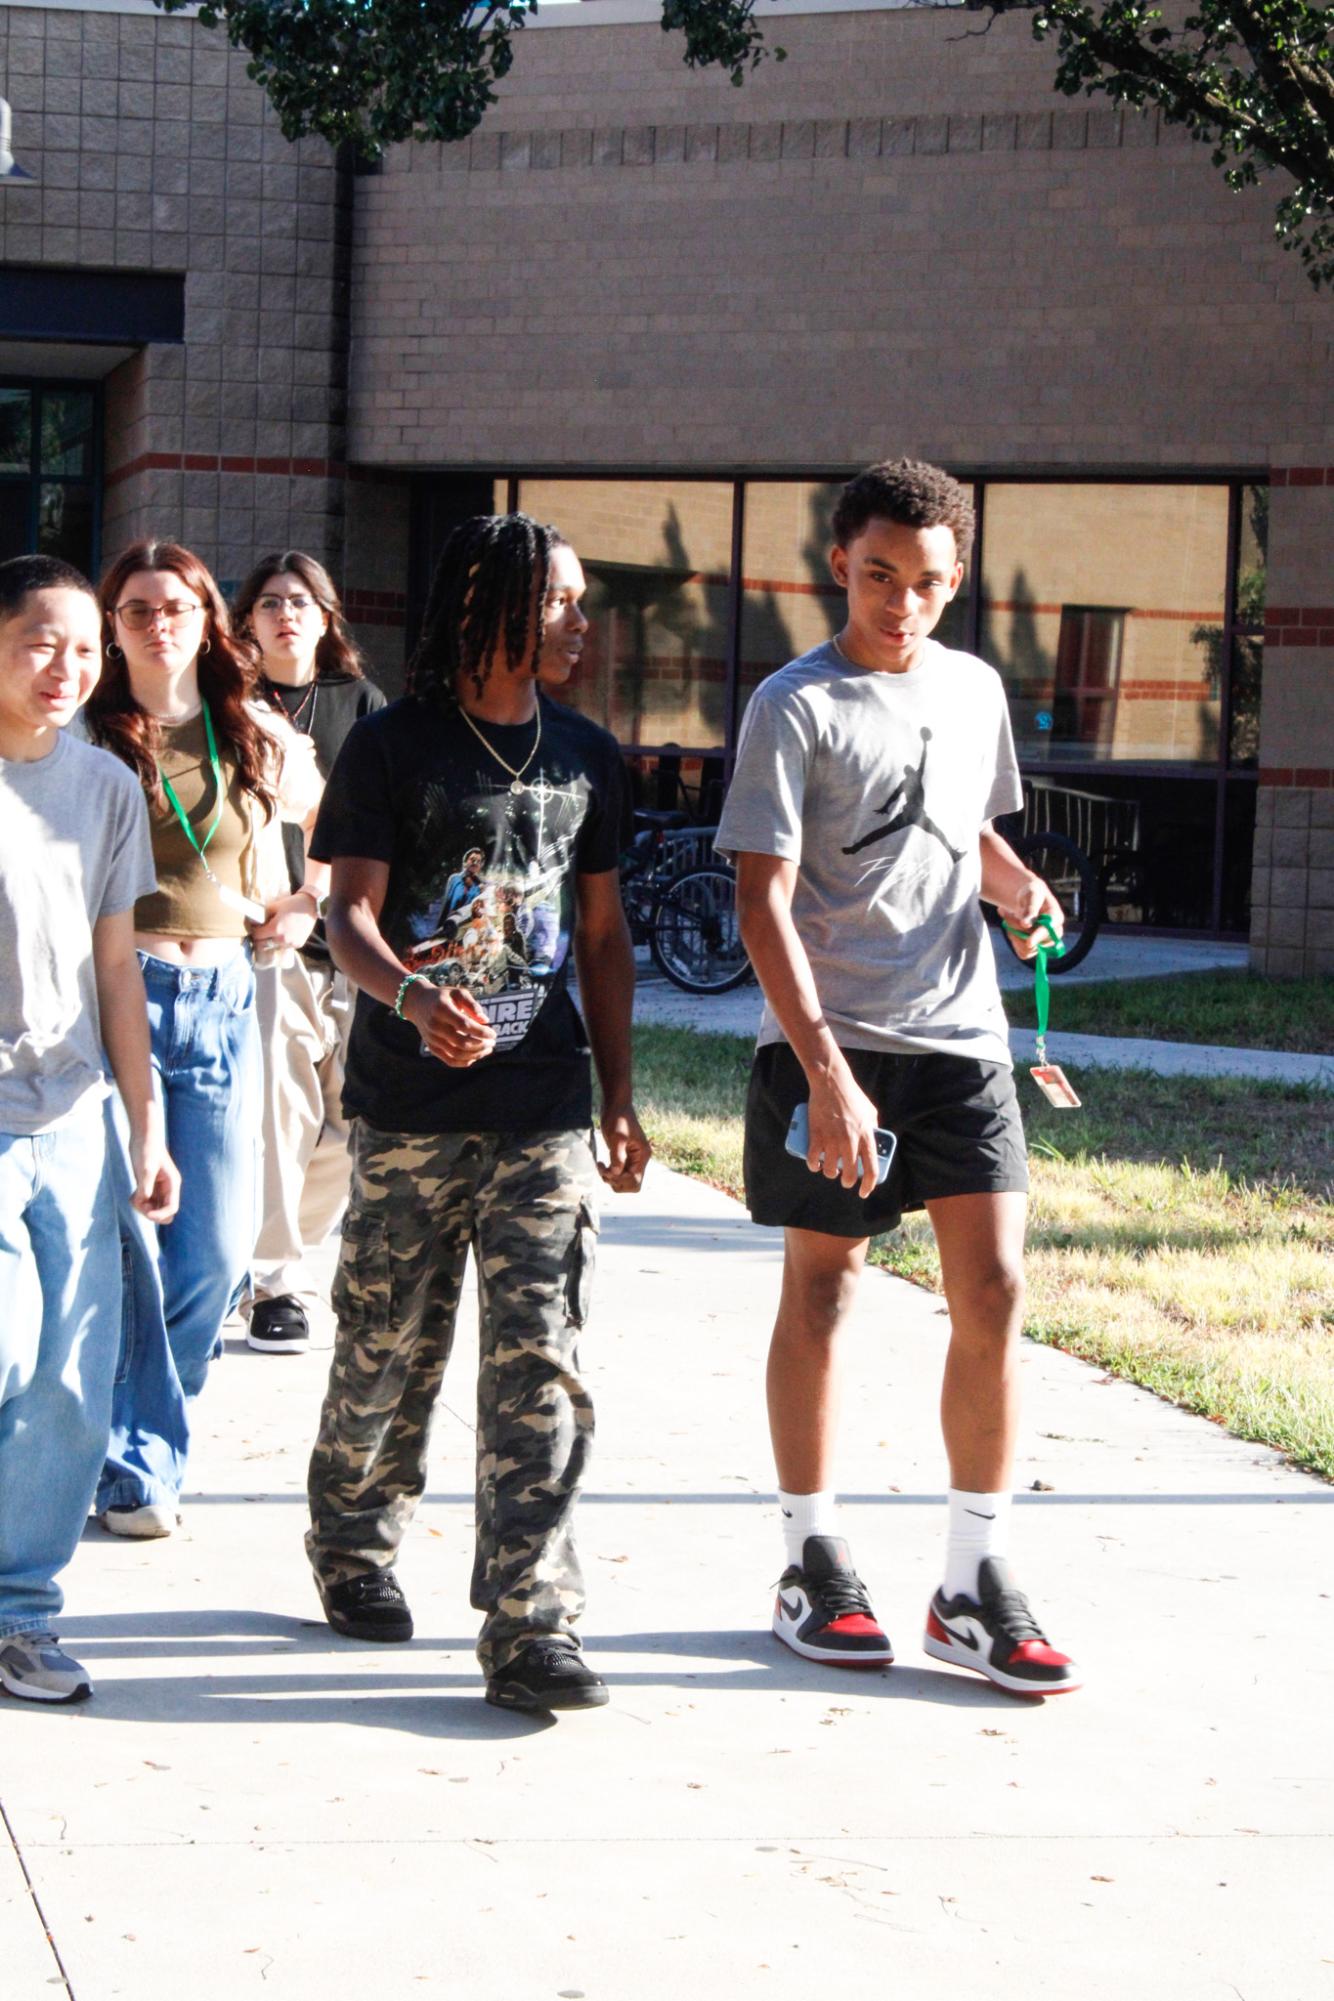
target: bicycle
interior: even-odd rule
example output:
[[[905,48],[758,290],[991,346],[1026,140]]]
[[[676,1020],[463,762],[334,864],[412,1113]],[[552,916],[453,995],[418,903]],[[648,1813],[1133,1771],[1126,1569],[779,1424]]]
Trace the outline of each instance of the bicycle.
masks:
[[[1066,948],[1062,957],[1050,956],[1048,970],[1055,977],[1081,964],[1095,944],[1103,919],[1104,904],[1099,874],[1085,851],[1067,836],[1049,829],[1026,834],[1004,835],[1018,857],[1045,881],[1060,905],[1064,919],[1063,936]],[[1014,940],[1003,930],[1007,945],[1017,954]]]
[[[647,944],[654,965],[671,983],[687,993],[701,995],[728,992],[750,977],[750,967],[740,937],[734,874],[722,863],[699,861],[700,848],[707,852],[713,829],[689,829],[681,814],[636,812],[636,835],[621,864],[621,895],[633,944]]]

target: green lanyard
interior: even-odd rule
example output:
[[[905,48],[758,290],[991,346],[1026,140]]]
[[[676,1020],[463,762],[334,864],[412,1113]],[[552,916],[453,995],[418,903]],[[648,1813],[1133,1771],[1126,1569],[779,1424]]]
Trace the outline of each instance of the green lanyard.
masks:
[[[205,852],[219,825],[224,805],[224,788],[210,711],[206,699],[201,704],[205,728],[210,765],[215,787],[216,804],[212,819],[201,841],[197,838],[193,828],[169,780],[159,765],[159,774],[164,792],[210,880],[214,879],[206,859]]]
[[[1058,933],[1050,914],[1042,913],[1036,920],[1032,930],[1026,932],[1005,923],[1003,928],[1014,938],[1027,938],[1040,926],[1046,929],[1049,940],[1039,943],[1034,965],[1035,977],[1035,1002],[1037,1015],[1036,1060],[1038,1067],[1044,1067],[1047,1062],[1045,1042],[1049,1018],[1050,992],[1048,961],[1050,956],[1062,957],[1066,949],[1064,941]]]

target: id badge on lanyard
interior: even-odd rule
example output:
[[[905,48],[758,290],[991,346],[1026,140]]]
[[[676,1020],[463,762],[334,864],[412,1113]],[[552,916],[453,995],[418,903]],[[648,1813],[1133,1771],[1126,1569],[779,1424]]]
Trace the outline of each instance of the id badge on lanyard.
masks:
[[[1064,955],[1065,946],[1050,916],[1043,913],[1032,928],[1044,927],[1049,935],[1047,941],[1039,943],[1035,962],[1035,1000],[1038,1022],[1035,1051],[1036,1062],[1030,1069],[1030,1075],[1048,1102],[1058,1109],[1080,1108],[1081,1101],[1061,1067],[1048,1061],[1046,1051],[1046,1035],[1049,1017],[1050,995],[1048,957]],[[1024,932],[1006,924],[1005,929],[1014,937],[1031,937],[1032,931]]]

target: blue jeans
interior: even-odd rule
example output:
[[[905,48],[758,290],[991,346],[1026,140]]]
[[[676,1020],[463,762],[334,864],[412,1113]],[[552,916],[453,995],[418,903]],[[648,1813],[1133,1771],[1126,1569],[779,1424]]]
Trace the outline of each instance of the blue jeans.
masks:
[[[158,1230],[129,1208],[129,1179],[123,1151],[117,1161],[123,1268],[123,1323],[109,1447],[96,1502],[97,1510],[173,1503],[181,1490],[189,1447],[191,1407],[203,1387],[210,1363],[221,1352],[221,1329],[233,1295],[246,1273],[257,1230],[257,1153],[260,1124],[261,1050],[254,1008],[254,978],[248,954],[242,949],[223,965],[184,968],[141,953],[156,1081],[161,1089],[168,1147],[182,1176],[180,1208],[174,1221]]]
[[[52,1627],[64,1602],[55,1578],[74,1553],[87,1516],[106,1448],[118,1338],[119,1256],[116,1210],[106,1166],[102,1106],[94,1098],[53,1131],[30,1137],[0,1134],[0,1637]]]

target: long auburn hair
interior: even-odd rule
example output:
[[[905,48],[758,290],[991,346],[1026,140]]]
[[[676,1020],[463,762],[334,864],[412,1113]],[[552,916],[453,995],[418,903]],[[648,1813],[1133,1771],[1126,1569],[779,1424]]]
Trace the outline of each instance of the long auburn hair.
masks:
[[[115,638],[113,611],[130,576],[143,571],[170,572],[205,605],[205,626],[196,668],[200,692],[208,704],[218,738],[228,745],[236,759],[241,784],[271,817],[275,806],[268,741],[246,706],[256,696],[256,676],[252,663],[233,637],[227,609],[216,582],[199,557],[176,542],[148,538],[134,542],[117,556],[103,575],[96,594],[103,617],[103,671],[85,709],[92,739],[115,754],[134,770],[154,811],[166,810],[158,765],[162,734],[159,723],[134,697],[123,652]]]
[[[253,607],[271,578],[288,573],[300,579],[329,620],[315,651],[315,679],[337,676],[365,677],[360,652],[346,624],[341,601],[329,573],[317,560],[300,550],[288,550],[261,557],[232,599],[232,620],[235,633],[253,652],[259,673],[263,673],[262,658],[250,624]]]

